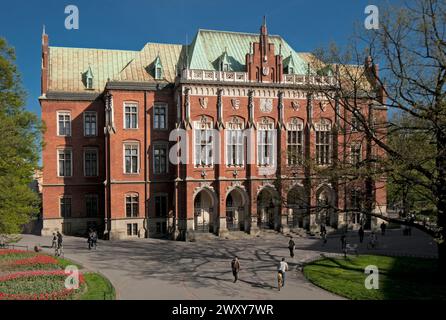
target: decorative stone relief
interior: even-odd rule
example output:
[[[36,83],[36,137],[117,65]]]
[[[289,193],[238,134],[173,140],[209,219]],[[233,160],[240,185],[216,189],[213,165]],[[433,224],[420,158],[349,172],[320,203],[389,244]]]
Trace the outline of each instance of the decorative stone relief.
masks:
[[[199,102],[202,109],[207,109],[208,105],[208,98],[206,97],[201,97],[200,99],[199,97]]]
[[[233,98],[235,99],[231,99],[231,102],[233,110],[238,110],[240,107],[240,100],[238,99]]]
[[[294,111],[298,111],[300,109],[300,105],[298,101],[292,101],[291,103],[291,107],[292,107]]]
[[[273,108],[273,99],[268,99],[264,98],[260,100],[260,111],[264,113],[271,113],[271,112]]]

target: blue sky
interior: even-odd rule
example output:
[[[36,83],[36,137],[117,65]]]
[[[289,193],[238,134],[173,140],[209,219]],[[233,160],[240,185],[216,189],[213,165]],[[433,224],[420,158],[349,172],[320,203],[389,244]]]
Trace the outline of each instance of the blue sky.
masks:
[[[11,46],[16,48],[17,61],[28,96],[27,108],[40,115],[40,107],[37,99],[40,94],[41,41],[42,27],[45,23],[51,46],[57,46],[140,50],[146,42],[178,43],[184,44],[187,38],[191,41],[199,28],[208,29],[258,33],[262,20],[262,16],[266,14],[269,33],[281,35],[296,51],[310,51],[334,41],[340,44],[345,43],[352,32],[354,23],[365,21],[364,9],[369,4],[375,4],[379,1],[355,0],[332,1],[328,0],[295,0],[283,1],[259,0],[255,1],[241,0],[218,1],[210,0],[174,0],[162,1],[140,0],[73,0],[69,1],[55,0],[26,1],[22,0],[8,1],[1,2],[0,21],[0,37],[5,37]],[[80,17],[80,30],[66,30],[64,26],[66,15],[64,11],[66,6],[71,4],[79,7]]]

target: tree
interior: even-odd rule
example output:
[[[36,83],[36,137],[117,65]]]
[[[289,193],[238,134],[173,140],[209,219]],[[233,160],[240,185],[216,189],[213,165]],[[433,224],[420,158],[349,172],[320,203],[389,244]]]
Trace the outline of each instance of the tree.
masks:
[[[372,176],[384,175],[406,189],[421,194],[424,199],[430,199],[437,215],[435,224],[425,225],[420,221],[408,221],[390,218],[370,210],[373,191],[372,184],[366,191],[366,203],[364,211],[367,215],[377,216],[385,220],[409,224],[433,236],[437,242],[441,268],[446,267],[446,92],[446,5],[445,1],[429,0],[414,0],[402,7],[392,7],[380,8],[380,25],[378,30],[363,30],[354,35],[352,43],[342,50],[333,45],[328,49],[317,52],[314,65],[323,63],[333,70],[337,79],[337,84],[329,89],[320,85],[319,90],[325,94],[330,101],[339,101],[340,106],[338,116],[343,118],[346,110],[360,126],[369,146],[377,146],[383,153],[375,154],[368,152],[365,161],[365,176],[370,181]],[[390,120],[374,119],[373,110],[385,106],[391,114],[398,115]],[[423,143],[417,146],[416,139],[422,139]],[[406,121],[393,121],[400,117]]]
[[[39,200],[37,196],[29,187],[34,172],[38,165],[40,146],[41,123],[36,115],[25,110],[25,94],[22,88],[19,74],[15,65],[15,54],[13,49],[9,47],[5,39],[0,38],[0,166],[0,234],[10,234],[20,232],[21,226],[29,221],[31,216],[39,211]]]

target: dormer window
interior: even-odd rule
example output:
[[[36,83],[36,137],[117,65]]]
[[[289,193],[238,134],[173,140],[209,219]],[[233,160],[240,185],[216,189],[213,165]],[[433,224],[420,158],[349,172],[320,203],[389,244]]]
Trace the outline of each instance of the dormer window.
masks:
[[[90,66],[89,66],[88,70],[84,73],[84,79],[83,79],[86,89],[90,90],[94,89],[94,78],[92,70]]]
[[[162,80],[164,76],[163,73],[163,67],[161,61],[160,56],[158,55],[154,63],[154,76],[155,80]]]
[[[221,57],[220,55],[219,61],[219,65],[220,71],[226,72],[231,71],[229,60],[229,57],[227,53],[227,52],[226,48],[224,52]]]
[[[229,71],[229,64],[225,63],[222,63],[222,71]]]

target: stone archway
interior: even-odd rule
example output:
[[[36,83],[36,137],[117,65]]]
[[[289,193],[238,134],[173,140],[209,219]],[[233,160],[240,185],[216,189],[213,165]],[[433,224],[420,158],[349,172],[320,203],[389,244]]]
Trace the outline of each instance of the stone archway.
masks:
[[[288,217],[288,226],[291,228],[309,228],[309,218],[307,215],[307,201],[304,188],[301,186],[297,185],[289,190],[287,197]]]
[[[267,229],[278,230],[281,224],[280,219],[278,202],[276,193],[274,189],[266,187],[261,190],[258,194],[257,199],[257,221],[259,229]]]
[[[217,233],[219,223],[218,220],[216,206],[216,197],[214,192],[205,188],[198,192],[195,196],[194,201],[194,231],[199,232],[204,232]]]
[[[248,216],[248,205],[247,201],[248,197],[245,191],[239,188],[234,188],[227,194],[226,201],[226,219],[227,229],[230,231],[244,231],[248,230],[249,223]]]
[[[316,195],[317,204],[316,209],[316,224],[321,225],[329,226],[337,228],[338,221],[337,216],[334,209],[334,192],[332,188],[327,185],[323,185],[317,190]]]

